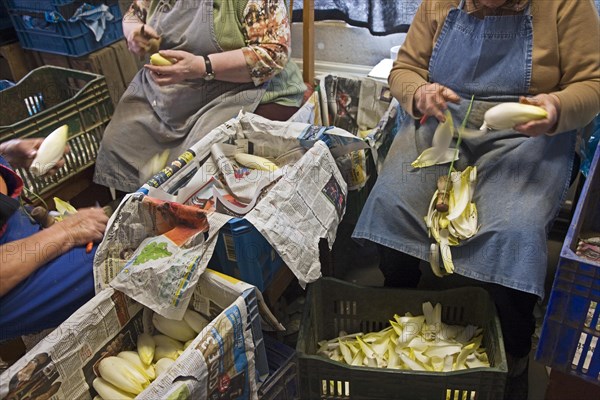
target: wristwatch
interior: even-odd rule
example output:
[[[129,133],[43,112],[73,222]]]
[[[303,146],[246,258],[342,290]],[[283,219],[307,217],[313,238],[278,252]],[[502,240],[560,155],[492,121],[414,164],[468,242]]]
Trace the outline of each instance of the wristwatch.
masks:
[[[205,68],[205,73],[203,77],[204,80],[209,81],[214,79],[215,78],[215,74],[212,67],[212,64],[208,56],[204,56]]]

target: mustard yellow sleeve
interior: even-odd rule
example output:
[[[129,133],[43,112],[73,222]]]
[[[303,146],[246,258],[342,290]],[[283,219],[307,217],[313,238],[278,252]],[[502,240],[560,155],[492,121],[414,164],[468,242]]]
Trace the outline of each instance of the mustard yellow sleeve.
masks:
[[[559,133],[582,127],[588,124],[600,110],[600,43],[596,38],[600,38],[600,20],[593,0],[581,0],[575,1],[565,0],[559,5],[557,26],[559,41],[560,63],[561,78],[559,84],[560,90],[553,93],[559,98],[561,105],[560,117],[555,132]]]
[[[408,31],[406,39],[399,52],[398,57],[395,61],[388,80],[393,95],[399,102],[402,108],[410,115],[414,117],[419,117],[419,111],[413,109],[413,103],[414,95],[417,89],[428,82],[428,70],[429,62],[433,49],[437,26],[441,26],[447,14],[447,4],[438,0],[424,0],[419,7]],[[441,23],[435,18],[442,18]]]

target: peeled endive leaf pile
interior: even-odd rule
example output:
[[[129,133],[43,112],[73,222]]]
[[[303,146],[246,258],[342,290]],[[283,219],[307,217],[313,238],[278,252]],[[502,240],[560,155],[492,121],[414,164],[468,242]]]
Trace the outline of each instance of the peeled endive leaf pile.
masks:
[[[390,322],[390,326],[378,332],[348,334],[341,332],[338,338],[319,342],[318,354],[335,361],[354,366],[436,372],[445,372],[490,366],[487,354],[482,346],[482,329],[471,325],[464,326],[448,325],[441,322],[442,305],[438,303],[435,307],[428,301],[423,306],[423,316],[412,316],[409,312],[403,316],[395,315]]]
[[[429,234],[435,241],[430,248],[430,262],[433,273],[439,277],[453,273],[454,269],[450,247],[458,245],[462,241],[475,235],[479,230],[477,208],[472,199],[475,188],[477,174],[477,170],[475,166],[466,168],[463,172],[456,171],[450,172],[450,178],[447,182],[446,196],[447,200],[447,211],[439,211],[436,205],[440,189],[435,191],[431,200],[425,221]],[[440,254],[444,268],[444,272],[440,267]]]
[[[445,122],[438,124],[432,140],[432,146],[424,151],[411,165],[415,168],[423,168],[439,164],[450,163],[448,176],[442,176],[438,181],[438,188],[433,194],[425,220],[429,235],[436,242],[431,244],[429,258],[431,267],[434,274],[439,277],[453,273],[454,269],[450,247],[458,245],[461,241],[474,236],[478,230],[477,209],[475,204],[472,200],[476,184],[477,170],[475,166],[466,168],[463,172],[454,170],[453,166],[455,161],[459,158],[459,149],[463,132],[470,113],[472,102],[464,120],[458,131],[458,136],[456,148],[449,148],[455,133],[454,122],[449,111],[445,110]],[[440,255],[443,263],[444,271],[440,267]]]
[[[168,371],[175,361],[191,343],[194,338],[208,325],[209,321],[200,314],[188,308],[182,321],[167,319],[157,314],[153,315],[152,322],[158,333],[154,335],[143,333],[137,337],[137,351],[123,351],[114,356],[105,357],[98,363],[97,370],[100,376],[93,381],[93,386],[103,400],[132,399],[150,385],[152,381],[162,374]]]

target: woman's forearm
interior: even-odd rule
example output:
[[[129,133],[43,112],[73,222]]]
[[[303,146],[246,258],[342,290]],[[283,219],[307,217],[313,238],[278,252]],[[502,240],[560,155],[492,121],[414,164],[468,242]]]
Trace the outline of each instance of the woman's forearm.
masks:
[[[219,53],[215,53],[208,56],[212,65],[213,70],[215,74],[215,79],[229,82],[242,83],[252,82],[252,78],[242,50],[240,49]],[[204,60],[201,59],[201,69],[205,72],[205,67]]]
[[[39,268],[72,248],[74,244],[65,230],[57,224],[38,232],[26,238],[0,245],[0,296],[4,295]]]

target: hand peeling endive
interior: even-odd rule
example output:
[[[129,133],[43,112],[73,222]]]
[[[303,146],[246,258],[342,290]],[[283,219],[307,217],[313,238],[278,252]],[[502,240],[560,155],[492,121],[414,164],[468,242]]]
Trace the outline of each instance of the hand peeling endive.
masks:
[[[422,371],[443,372],[490,366],[487,354],[482,346],[482,329],[472,326],[445,325],[441,320],[442,308],[441,304],[432,305],[428,302],[422,305],[424,315],[414,316],[408,313],[404,316],[394,315],[389,327],[378,332],[347,334],[341,332],[340,337],[330,340],[320,341],[317,353],[332,360],[354,366]]]
[[[439,164],[449,163],[458,159],[458,152],[453,148],[449,147],[453,138],[455,129],[451,113],[447,109],[445,112],[445,122],[438,124],[432,140],[432,146],[424,151],[419,156],[411,165],[414,168],[423,168]]]
[[[448,211],[442,213],[436,209],[436,202],[438,198],[438,189],[433,194],[425,221],[429,234],[437,242],[432,244],[430,250],[430,263],[434,274],[439,277],[453,273],[454,269],[450,247],[458,245],[461,240],[467,239],[475,235],[479,229],[476,204],[472,202],[477,176],[477,170],[475,166],[466,168],[463,172],[455,171],[451,172],[447,190]],[[440,269],[440,255],[445,270]]]

